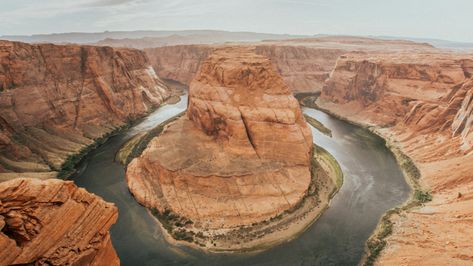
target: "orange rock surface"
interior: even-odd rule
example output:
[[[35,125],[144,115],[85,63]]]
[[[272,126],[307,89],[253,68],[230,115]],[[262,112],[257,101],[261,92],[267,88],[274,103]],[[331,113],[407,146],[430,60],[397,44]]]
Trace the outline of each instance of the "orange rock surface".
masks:
[[[169,95],[168,89],[156,75],[143,52],[137,50],[87,46],[42,44],[34,45],[15,42],[0,41],[0,172],[40,172],[57,171],[68,156],[77,152],[87,145],[131,120],[140,117],[161,104]]]
[[[140,157],[134,159],[127,168],[127,180],[130,190],[139,202],[150,208],[155,208],[162,212],[167,209],[191,220],[200,227],[211,229],[232,228],[269,219],[296,205],[304,196],[309,186],[311,178],[309,168],[312,149],[312,139],[311,132],[303,117],[296,100],[279,75],[278,76],[267,58],[255,54],[253,49],[238,47],[217,50],[204,62],[199,73],[191,84],[189,92],[189,104],[187,115],[168,125],[160,136],[153,139]]]
[[[392,235],[387,238],[388,244],[377,263],[381,265],[470,265],[473,259],[473,243],[470,238],[473,234],[473,82],[473,59],[472,55],[439,52],[435,53],[382,53],[352,54],[340,59],[318,101],[318,105],[340,116],[357,123],[374,126],[375,130],[413,159],[421,173],[420,184],[434,196],[432,201],[393,218],[394,226]]]
[[[262,42],[221,45],[181,45],[144,49],[158,75],[163,78],[175,80],[189,85],[202,63],[214,49],[236,45],[250,47],[256,47],[254,52],[269,58],[276,69],[293,92],[320,92],[335,65],[339,56],[352,51],[376,51],[380,50],[399,51],[409,51],[432,50],[432,45],[400,40],[386,40],[358,37],[338,36],[327,36],[314,38],[272,41],[266,41]]]
[[[115,206],[84,190],[76,187],[71,181],[52,180],[42,181],[35,179],[15,179],[0,184],[0,265],[119,265],[120,263],[110,239],[109,228],[116,221],[118,212]]]

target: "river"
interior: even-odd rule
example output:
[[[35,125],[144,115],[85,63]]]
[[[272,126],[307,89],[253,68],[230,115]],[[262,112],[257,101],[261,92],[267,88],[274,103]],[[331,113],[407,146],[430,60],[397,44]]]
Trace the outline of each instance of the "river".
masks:
[[[123,166],[114,161],[115,154],[122,144],[139,132],[150,129],[186,109],[188,96],[182,96],[181,101],[174,105],[163,106],[130,129],[109,139],[106,143],[95,150],[79,165],[79,171],[71,179],[79,186],[102,197],[107,201],[115,203],[120,211],[117,223],[111,227],[112,242],[120,258],[122,265],[298,265],[357,265],[363,253],[364,244],[376,226],[380,218],[388,209],[401,204],[408,198],[410,190],[392,153],[386,148],[382,139],[366,130],[337,119],[317,110],[304,108],[305,113],[319,120],[332,131],[332,137],[325,136],[312,128],[314,142],[326,149],[337,159],[344,173],[344,183],[341,189],[331,202],[330,207],[310,228],[294,240],[257,254],[211,254],[185,247],[177,247],[167,243],[155,221],[143,206],[138,204],[129,192],[125,180],[125,172]]]

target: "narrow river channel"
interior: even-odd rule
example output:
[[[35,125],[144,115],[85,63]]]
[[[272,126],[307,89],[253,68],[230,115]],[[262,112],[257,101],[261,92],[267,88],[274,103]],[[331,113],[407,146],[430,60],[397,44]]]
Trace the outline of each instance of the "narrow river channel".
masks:
[[[297,265],[357,265],[363,253],[364,244],[375,227],[383,213],[389,209],[402,203],[408,198],[410,190],[392,153],[386,148],[382,139],[359,127],[346,123],[317,110],[304,108],[304,113],[317,119],[332,131],[332,137],[325,136],[312,127],[314,141],[332,154],[338,161],[344,173],[344,185],[332,201],[329,208],[316,223],[294,240],[257,254],[211,254],[188,248],[173,246],[167,243],[155,222],[146,209],[137,203],[129,192],[125,180],[125,172],[123,166],[114,161],[115,154],[122,144],[137,133],[150,129],[187,108],[187,94],[177,104],[163,106],[132,128],[111,138],[103,145],[91,153],[81,164],[78,173],[71,179],[78,185],[116,204],[119,210],[119,217],[117,223],[111,227],[112,242],[120,258],[122,265]]]

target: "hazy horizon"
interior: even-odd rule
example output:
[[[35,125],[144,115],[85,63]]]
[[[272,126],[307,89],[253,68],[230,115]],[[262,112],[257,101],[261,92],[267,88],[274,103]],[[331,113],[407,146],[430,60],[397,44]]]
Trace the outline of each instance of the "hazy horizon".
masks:
[[[386,36],[428,39],[440,39],[461,42],[473,42],[473,32],[469,28],[473,23],[473,18],[469,13],[473,8],[473,1],[457,0],[445,1],[401,0],[393,2],[366,0],[356,2],[345,0],[243,0],[231,3],[215,0],[204,1],[188,0],[163,1],[143,0],[80,0],[66,3],[58,0],[41,1],[25,0],[4,2],[0,11],[0,35],[25,35],[80,32],[88,33],[110,31],[145,31],[214,30],[303,35],[314,35],[318,34],[364,36]]]

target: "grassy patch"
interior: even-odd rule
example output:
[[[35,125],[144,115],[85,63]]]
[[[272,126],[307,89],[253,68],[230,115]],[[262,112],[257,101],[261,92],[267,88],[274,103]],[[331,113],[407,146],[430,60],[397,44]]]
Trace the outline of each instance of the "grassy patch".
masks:
[[[312,126],[322,133],[330,137],[332,137],[332,133],[330,129],[326,127],[321,122],[314,118],[308,115],[304,114],[304,116],[307,122]]]
[[[115,156],[115,160],[123,165],[128,165],[130,156],[133,151],[134,147],[140,143],[146,134],[145,131],[134,136],[122,146]]]
[[[399,149],[388,144],[386,146],[392,151],[405,175],[408,179],[408,182],[414,190],[410,200],[401,207],[399,207],[389,210],[382,218],[376,229],[375,233],[369,238],[366,244],[366,258],[363,264],[369,266],[373,265],[387,244],[386,238],[393,233],[393,224],[392,219],[394,215],[399,215],[404,212],[408,211],[413,208],[423,205],[423,204],[432,200],[432,195],[427,191],[422,190],[418,180],[420,179],[421,175],[420,171],[409,156],[405,154]]]
[[[117,128],[111,132],[105,134],[101,137],[96,139],[93,143],[83,148],[77,153],[68,156],[61,166],[58,173],[58,178],[63,178],[63,179],[68,177],[75,172],[75,168],[87,154],[98,147],[104,143],[112,136],[125,129],[130,127],[131,123],[132,122],[128,122],[122,126]]]
[[[194,242],[195,233],[187,230],[184,228],[188,225],[192,225],[194,223],[190,220],[176,214],[167,209],[163,212],[161,212],[157,209],[151,209],[151,213],[159,220],[162,225],[174,239],[179,240],[190,242]],[[199,235],[199,237],[203,238],[203,235]]]
[[[343,172],[338,162],[328,151],[321,147],[314,144],[314,149],[315,155],[320,162],[324,163],[329,167],[330,167],[333,173],[334,173],[335,179],[334,181],[338,189],[343,185]]]
[[[414,198],[420,203],[424,203],[428,202],[432,200],[432,197],[430,193],[428,192],[417,189],[416,189],[414,194]]]

